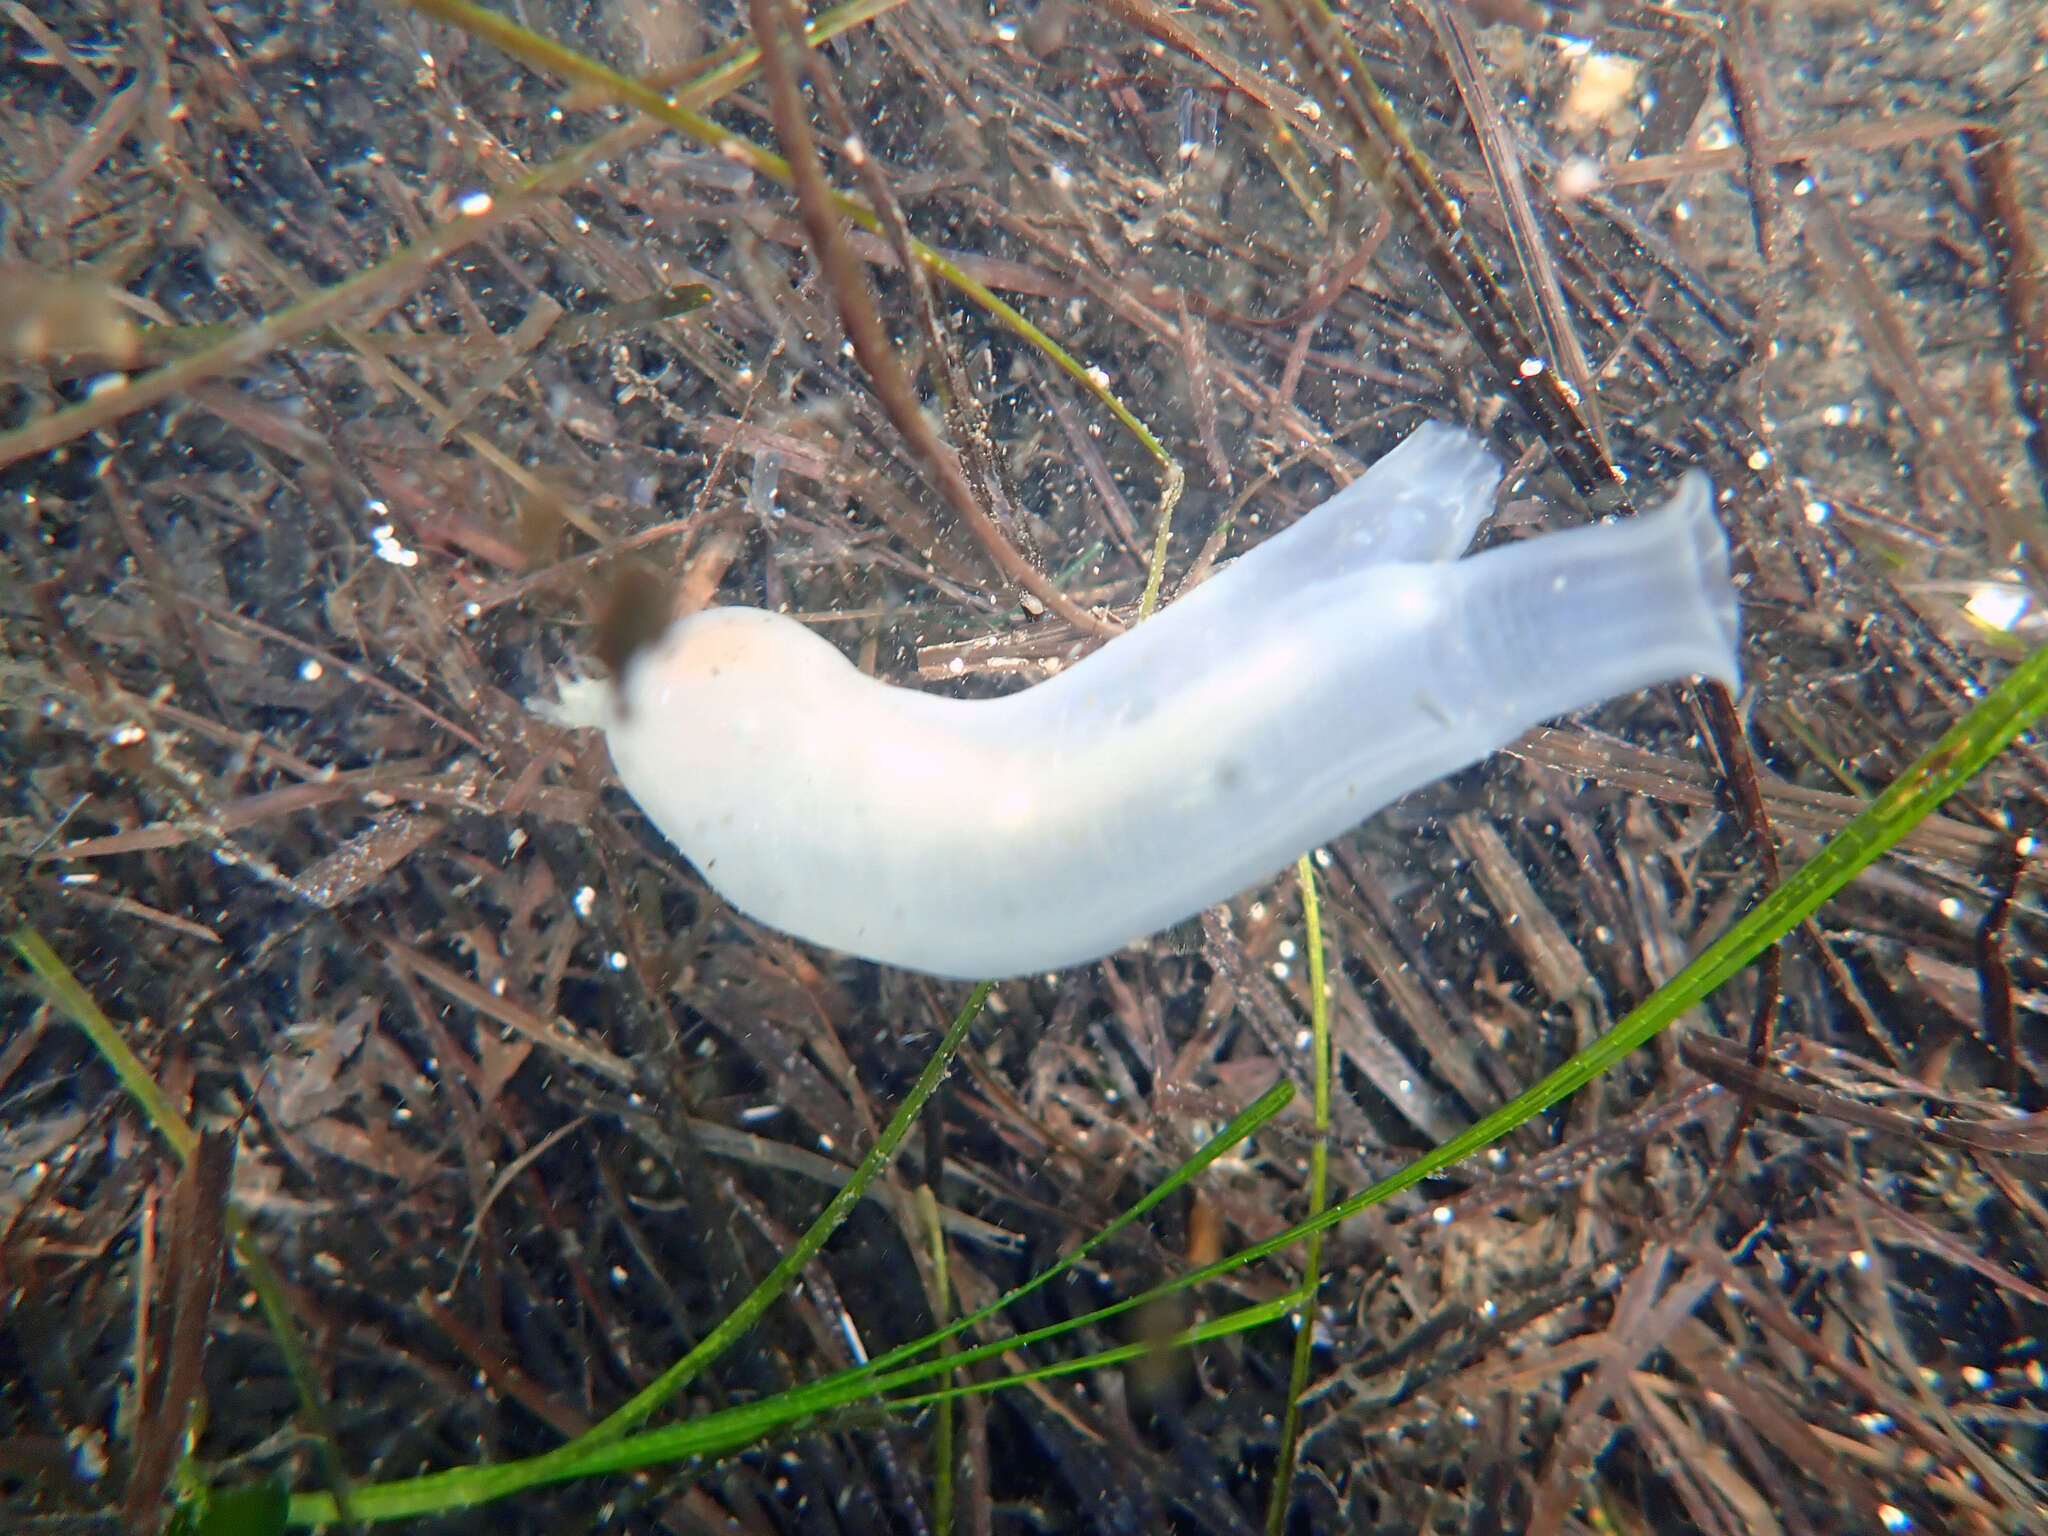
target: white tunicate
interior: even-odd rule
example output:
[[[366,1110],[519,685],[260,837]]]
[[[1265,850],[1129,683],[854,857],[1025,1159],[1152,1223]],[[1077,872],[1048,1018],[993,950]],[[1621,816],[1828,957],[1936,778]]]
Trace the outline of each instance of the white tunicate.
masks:
[[[1159,613],[1034,687],[999,699],[959,700],[892,686],[862,674],[828,639],[778,613],[730,606],[682,617],[611,680],[569,683],[548,713],[562,724],[603,727],[619,779],[657,827],[737,910],[803,940],[947,978],[995,978],[1047,972],[1093,960],[1252,887],[1403,795],[1486,756],[1539,722],[1657,683],[1698,674],[1737,684],[1737,612],[1726,543],[1704,475],[1686,474],[1665,507],[1644,516],[1536,537],[1459,559],[1492,507],[1501,467],[1476,436],[1429,422],[1339,493]]]

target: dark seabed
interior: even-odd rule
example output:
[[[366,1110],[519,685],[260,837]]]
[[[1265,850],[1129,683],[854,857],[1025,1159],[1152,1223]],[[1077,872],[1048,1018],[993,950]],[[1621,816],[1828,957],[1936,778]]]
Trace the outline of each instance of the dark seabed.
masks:
[[[661,128],[552,60],[396,4],[11,0],[0,9],[0,925],[0,1531],[231,1531],[406,1513],[418,1532],[1251,1532],[1266,1528],[1282,1452],[1303,1244],[1041,1341],[1017,1341],[1283,1232],[1311,1209],[1312,961],[1294,875],[1091,967],[997,986],[896,1158],[788,1292],[648,1423],[701,1426],[914,1340],[1067,1255],[1281,1080],[1294,1103],[1071,1270],[957,1339],[968,1384],[1079,1362],[1075,1370],[934,1406],[860,1404],[659,1451],[648,1466],[522,1488],[406,1479],[524,1462],[592,1429],[708,1336],[793,1245],[907,1095],[970,990],[810,948],[734,914],[613,785],[602,745],[525,709],[683,607],[748,603],[797,614],[879,678],[977,697],[1032,683],[1139,613],[1169,478],[1111,396],[1186,474],[1164,545],[1164,594],[1293,522],[1428,417],[1481,431],[1509,469],[1482,546],[1654,505],[1690,465],[1719,487],[1742,599],[1743,690],[1666,685],[1538,729],[1314,854],[1331,1034],[1328,1200],[1398,1172],[1586,1047],[1794,872],[2048,637],[2048,10],[2033,2],[1709,7],[1359,0],[1332,34],[1313,3],[863,0],[831,11],[801,95],[759,79],[748,4],[520,0],[489,16],[638,79],[763,151],[806,115],[829,183],[882,210],[833,259],[761,153]],[[1756,963],[1571,1098],[1328,1233],[1285,1529],[1298,1533],[2047,1531],[2048,1120],[2047,756],[2024,737]],[[1175,1333],[1264,1305],[1258,1324],[1180,1349]],[[1340,38],[1392,108],[1382,122],[1337,53]],[[866,293],[888,364],[855,347]]]

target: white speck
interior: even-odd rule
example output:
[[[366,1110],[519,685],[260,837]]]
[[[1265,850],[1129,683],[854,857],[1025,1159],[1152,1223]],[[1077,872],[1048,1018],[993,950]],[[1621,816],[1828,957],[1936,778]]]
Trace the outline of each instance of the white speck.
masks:
[[[842,141],[841,146],[842,153],[851,165],[858,166],[865,164],[868,158],[863,142],[855,135],[848,134]]]
[[[1304,117],[1312,122],[1320,122],[1322,114],[1319,106],[1315,101],[1305,98],[1297,104],[1296,110]]]
[[[1982,1391],[1990,1386],[1992,1379],[1991,1374],[1980,1367],[1972,1365],[1963,1367],[1960,1373],[1964,1382],[1974,1390]]]
[[[1304,1028],[1297,1031],[1294,1042],[1295,1048],[1300,1051],[1307,1051],[1313,1043],[1313,1034],[1311,1030]],[[1284,967],[1276,967],[1275,970],[1284,970]]]
[[[1271,968],[1272,973],[1276,979],[1284,981],[1290,976],[1290,968],[1286,962],[1274,962]]]
[[[1830,503],[1817,499],[1806,502],[1804,508],[1804,516],[1810,525],[1819,526],[1827,522],[1832,510]]]
[[[1868,1434],[1881,1435],[1890,1433],[1894,1427],[1894,1421],[1890,1415],[1882,1412],[1867,1412],[1856,1416],[1856,1421]]]
[[[1432,1220],[1439,1225],[1448,1225],[1454,1220],[1454,1213],[1449,1206],[1441,1206],[1434,1209],[1432,1213]]]
[[[1849,420],[1849,412],[1846,406],[1839,404],[1831,404],[1822,409],[1822,419],[1824,424],[1830,426],[1842,426]]]
[[[758,1105],[749,1106],[741,1111],[738,1118],[742,1124],[760,1124],[772,1119],[781,1114],[782,1106],[774,1103],[767,1103]]]
[[[1547,366],[1544,359],[1532,357],[1523,359],[1518,366],[1519,375],[1526,379],[1532,379],[1542,374]]]
[[[1055,189],[1064,192],[1070,191],[1074,183],[1073,173],[1064,165],[1056,163],[1050,168],[1049,177]]]
[[[1850,1252],[1847,1258],[1852,1267],[1859,1271],[1868,1271],[1871,1266],[1871,1257],[1868,1251],[1859,1248]]]
[[[613,951],[607,957],[607,964],[614,972],[622,972],[628,968],[630,958],[622,951]]]
[[[1761,471],[1770,465],[1770,453],[1761,447],[1750,452],[1746,462],[1749,468],[1754,471]]]
[[[371,533],[377,557],[391,564],[403,567],[416,567],[419,560],[418,553],[403,546],[396,539],[393,525],[386,523],[374,526]]]
[[[1412,1081],[1404,1078],[1397,1082],[1397,1091],[1404,1096],[1412,1095],[1415,1091]]]
[[[1815,181],[1809,177],[1804,177],[1792,187],[1794,196],[1804,197],[1811,194],[1815,187]]]
[[[817,1138],[817,1144],[820,1150],[828,1154],[833,1153],[836,1149],[834,1141],[828,1134],[820,1133]]]
[[[127,375],[120,373],[105,373],[92,378],[85,386],[85,392],[91,398],[125,388],[129,381]]]
[[[1598,189],[1604,179],[1604,175],[1598,163],[1582,154],[1568,158],[1559,169],[1556,185],[1558,196],[1568,202],[1584,198]]]
[[[1478,1310],[1482,1318],[1490,1320],[1496,1316],[1498,1310],[1496,1304],[1490,1297],[1480,1304]]]
[[[321,662],[315,658],[308,658],[302,662],[299,671],[299,675],[302,681],[310,683],[319,681],[324,676],[324,668]]]
[[[966,669],[965,659],[959,656],[954,656],[947,661],[947,671],[953,675],[963,674]]]
[[[463,194],[456,203],[457,212],[466,217],[480,217],[490,212],[494,206],[494,199],[488,191],[479,189]]]
[[[1878,1507],[1878,1514],[1886,1530],[1896,1535],[1912,1528],[1913,1522],[1910,1516],[1900,1508],[1889,1503],[1881,1503]]]
[[[1982,623],[2001,632],[2012,631],[2029,604],[2025,590],[2015,585],[1986,583],[1977,587],[1964,605],[1965,611]]]
[[[839,1313],[841,1330],[857,1363],[863,1365],[868,1364],[869,1356],[862,1339],[851,1316],[843,1310]]]
[[[110,737],[111,743],[117,747],[125,747],[138,744],[146,738],[147,732],[141,725],[133,723],[128,723],[114,729]]]
[[[527,834],[523,828],[514,827],[507,836],[507,844],[508,854],[516,856],[525,847],[527,840]]]
[[[99,874],[91,872],[68,873],[60,878],[60,884],[67,886],[82,886],[95,884],[99,879]]]
[[[2020,837],[2015,845],[2015,852],[2022,858],[2031,857],[2037,846],[2037,840],[2030,834]]]
[[[596,892],[592,886],[585,885],[578,888],[572,899],[573,908],[579,917],[586,919],[590,918],[594,910]]]
[[[1018,28],[1014,23],[1006,21],[998,23],[995,27],[995,35],[998,41],[1007,44],[1015,42],[1018,35]]]
[[[1278,946],[1278,952],[1282,959],[1292,959],[1297,952],[1297,946],[1291,938],[1282,940]]]
[[[1938,904],[1938,909],[1943,917],[1951,921],[1959,920],[1964,915],[1964,907],[1960,900],[1954,897],[1944,897]]]
[[[1106,390],[1110,384],[1110,378],[1106,371],[1099,366],[1090,366],[1087,371],[1088,379],[1099,389]]]
[[[103,1438],[97,1431],[75,1427],[67,1437],[67,1444],[73,1455],[73,1466],[79,1478],[84,1481],[95,1481],[105,1475],[109,1466]]]

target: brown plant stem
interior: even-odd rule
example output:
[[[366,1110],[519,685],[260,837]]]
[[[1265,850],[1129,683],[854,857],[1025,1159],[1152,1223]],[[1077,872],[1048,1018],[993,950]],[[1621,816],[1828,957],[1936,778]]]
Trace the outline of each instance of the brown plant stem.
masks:
[[[849,341],[889,419],[914,450],[949,503],[1004,575],[1078,629],[1102,637],[1120,632],[1115,625],[1077,605],[1023,557],[976,498],[958,454],[935,432],[913,392],[907,375],[885,331],[834,208],[831,191],[824,178],[785,44],[782,9],[776,0],[749,0],[750,19],[758,41],[775,130],[789,163],[800,213],[826,284],[832,294]]]

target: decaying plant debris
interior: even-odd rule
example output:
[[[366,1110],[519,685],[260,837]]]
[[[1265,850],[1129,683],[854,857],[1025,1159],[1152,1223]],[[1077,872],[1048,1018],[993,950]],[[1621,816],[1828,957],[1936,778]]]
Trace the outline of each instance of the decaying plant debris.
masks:
[[[1496,533],[1594,515],[1606,463],[1648,487],[1697,462],[1721,485],[1745,575],[1746,691],[1734,702],[1664,690],[1560,725],[1390,811],[1319,857],[1338,1057],[1332,1193],[1358,1189],[1502,1102],[1643,996],[1961,714],[2014,653],[2047,637],[2048,320],[2041,288],[2046,23],[2038,6],[1550,9],[1511,0],[1360,5],[1319,42],[1301,5],[872,4],[822,48],[804,98],[825,178],[879,212],[819,260],[820,203],[396,7],[21,4],[0,8],[0,682],[6,923],[38,932],[114,1019],[208,1149],[181,1174],[87,1043],[26,983],[0,994],[0,1525],[91,1530],[158,1511],[191,1423],[209,1477],[369,1482],[542,1451],[600,1419],[716,1323],[846,1175],[959,1002],[950,989],[810,951],[725,911],[606,784],[601,752],[534,721],[521,704],[597,648],[590,626],[629,561],[690,604],[756,602],[805,615],[878,675],[996,689],[1138,614],[1163,503],[1161,467],[1098,400],[916,262],[914,238],[1014,305],[1138,415],[1190,475],[1167,542],[1164,590],[1289,520],[1431,413],[1482,425],[1515,464]],[[2025,741],[1737,986],[1498,1154],[1343,1226],[1331,1246],[1294,1498],[1296,1530],[2048,1530],[2048,1220],[2039,1185],[2048,961],[2038,857],[2048,762]],[[939,1291],[915,1191],[937,1193],[958,1300],[983,1302],[1105,1220],[1282,1074],[1308,1084],[1299,896],[1284,881],[1208,918],[1198,945],[1152,944],[1080,973],[999,987],[927,1130],[794,1293],[690,1395],[700,1408],[761,1396],[925,1329]],[[1018,1389],[961,1410],[957,1520],[965,1529],[1254,1530],[1271,1486],[1291,1339],[1277,1327],[1166,1365]],[[929,1530],[929,1420],[828,1425],[722,1463],[556,1489],[494,1510],[504,1529]],[[748,68],[748,6],[519,7],[521,23],[662,88],[765,148],[776,108]],[[1023,1328],[1281,1230],[1304,1209],[1305,1110],[1205,1177],[1199,1196],[1012,1321]],[[1332,37],[1356,48],[1446,200],[1402,199],[1315,70]],[[238,1268],[212,1297],[227,1193],[282,1281],[320,1411],[308,1414]],[[1481,308],[1494,301],[1543,361],[1504,380]],[[1284,1261],[1242,1269],[1197,1305],[1283,1293]],[[872,292],[880,323],[842,325],[851,289]]]

